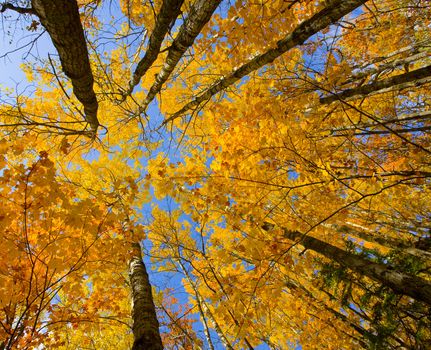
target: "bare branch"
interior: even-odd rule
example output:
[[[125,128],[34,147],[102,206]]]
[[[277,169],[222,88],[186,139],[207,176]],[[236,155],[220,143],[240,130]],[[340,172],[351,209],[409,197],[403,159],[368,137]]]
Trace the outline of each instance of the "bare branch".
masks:
[[[12,10],[20,14],[26,14],[35,15],[36,13],[33,8],[28,8],[16,6],[10,3],[5,3],[1,5],[0,12],[1,13],[5,12],[7,10]]]

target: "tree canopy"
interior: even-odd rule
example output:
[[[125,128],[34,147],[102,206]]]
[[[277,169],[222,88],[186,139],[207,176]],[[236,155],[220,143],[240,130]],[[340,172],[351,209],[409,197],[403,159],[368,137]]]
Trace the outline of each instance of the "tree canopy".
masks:
[[[6,39],[22,47],[23,60],[9,62],[25,71],[26,81],[14,86],[3,80],[0,102],[0,349],[290,349],[427,349],[431,347],[431,94],[431,3],[425,0],[266,0],[142,0],[99,1],[89,0],[9,0],[0,4]],[[54,44],[52,50],[40,40]]]

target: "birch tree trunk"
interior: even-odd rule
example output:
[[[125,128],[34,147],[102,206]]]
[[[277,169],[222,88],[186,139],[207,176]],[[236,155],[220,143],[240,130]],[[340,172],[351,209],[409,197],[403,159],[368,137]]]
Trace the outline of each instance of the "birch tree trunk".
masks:
[[[206,325],[205,332],[209,346],[212,350],[214,348],[209,331],[207,324],[206,319],[209,319],[220,340],[224,344],[225,349],[229,350],[233,350],[232,346],[224,334],[222,330],[217,322],[206,304],[205,300],[203,300],[194,282],[191,278],[188,272],[179,258],[177,261],[181,268],[188,282],[192,288],[194,292],[199,311],[204,322],[202,322]]]
[[[133,74],[129,89],[124,96],[124,98],[132,93],[135,86],[138,85],[142,77],[143,77],[159,55],[161,46],[165,36],[168,32],[181,12],[181,5],[183,4],[183,0],[164,0],[161,6],[160,12],[158,13],[154,29],[150,36],[149,41],[148,48],[143,58],[139,62]]]
[[[163,350],[159,329],[159,324],[156,315],[155,306],[153,300],[152,291],[147,272],[144,264],[142,260],[141,248],[139,243],[132,243],[132,255],[129,262],[129,276],[132,292],[132,311],[133,327],[134,341],[132,350]]]
[[[163,85],[167,80],[186,51],[190,47],[205,25],[210,19],[216,9],[221,2],[221,0],[197,0],[192,5],[188,16],[180,28],[177,36],[174,40],[168,52],[168,55],[164,64],[161,70],[157,75],[155,81],[149,91],[144,102],[139,109],[144,112],[148,106],[155,97],[160,91]]]

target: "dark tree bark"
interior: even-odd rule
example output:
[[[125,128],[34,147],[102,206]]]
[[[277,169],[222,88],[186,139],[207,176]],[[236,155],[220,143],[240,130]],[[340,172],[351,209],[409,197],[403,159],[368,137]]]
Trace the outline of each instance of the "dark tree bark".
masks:
[[[74,94],[77,98],[84,106],[85,118],[89,124],[93,133],[95,134],[99,125],[97,116],[98,104],[93,88],[93,76],[90,65],[84,33],[80,18],[78,7],[76,0],[32,0],[32,7],[50,36],[59,55],[63,71],[71,80]]]
[[[132,256],[129,262],[129,275],[132,292],[132,303],[133,301],[132,311],[134,342],[132,350],[163,350],[159,329],[159,324],[157,318],[152,294],[152,290],[148,275],[144,264],[142,260],[141,248],[139,243],[132,243]]]
[[[186,51],[193,43],[195,39],[199,34],[204,26],[210,19],[216,9],[221,2],[221,0],[196,0],[191,7],[188,17],[180,28],[177,36],[174,40],[169,50],[165,63],[160,72],[156,77],[155,81],[147,95],[144,102],[140,108],[140,112],[144,112],[151,102],[160,91],[163,85],[167,80]]]
[[[308,249],[316,252],[328,258],[353,271],[370,278],[384,285],[393,289],[397,293],[409,296],[414,299],[425,303],[431,306],[431,283],[424,279],[416,276],[412,276],[405,273],[396,271],[385,265],[376,263],[362,257],[343,250],[330,244],[313,237],[305,235],[299,232],[284,229],[284,236],[292,241],[296,242]],[[269,223],[265,223],[262,228],[265,230],[270,230],[275,226]]]
[[[385,92],[389,89],[401,89],[413,86],[423,85],[424,84],[431,81],[431,66],[427,66],[425,67],[411,71],[407,73],[398,75],[372,83],[354,88],[345,90],[339,93],[335,93],[331,95],[320,98],[320,103],[325,104],[329,104],[336,101],[363,97],[372,94]]]
[[[257,56],[233,71],[228,75],[214,82],[210,87],[199,94],[191,101],[164,121],[163,125],[181,116],[190,110],[198,106],[229,86],[235,83],[252,72],[272,62],[277,58],[294,47],[302,44],[313,35],[334,23],[366,2],[368,0],[329,0],[326,7],[307,20],[301,23],[289,34],[284,38],[278,42],[276,47],[271,49],[264,53]]]
[[[139,84],[140,80],[145,74],[157,58],[163,41],[166,34],[170,29],[172,25],[181,12],[181,7],[183,3],[183,0],[164,0],[156,19],[155,27],[150,36],[148,48],[143,58],[139,62],[133,74],[132,80],[130,83],[130,87],[125,96],[130,95],[133,91],[134,87]]]

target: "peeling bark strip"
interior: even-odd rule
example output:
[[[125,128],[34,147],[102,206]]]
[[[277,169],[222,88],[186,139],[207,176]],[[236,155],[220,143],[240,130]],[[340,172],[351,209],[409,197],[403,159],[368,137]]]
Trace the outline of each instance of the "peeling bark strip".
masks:
[[[163,350],[163,347],[159,331],[159,327],[152,295],[152,291],[147,272],[144,264],[142,260],[141,248],[139,243],[132,243],[132,256],[129,262],[129,275],[132,291],[132,299],[133,303],[132,310],[133,326],[134,342],[132,350]]]
[[[327,6],[309,19],[298,25],[295,30],[277,43],[277,47],[257,56],[233,71],[228,75],[218,80],[188,103],[164,121],[163,125],[179,117],[189,110],[208,100],[213,96],[238,81],[252,72],[274,61],[275,59],[296,46],[302,44],[313,35],[342,18],[367,1],[368,0],[327,0]]]
[[[184,0],[164,0],[159,13],[156,19],[155,27],[150,36],[148,48],[143,58],[139,62],[133,74],[132,80],[130,83],[130,87],[125,96],[125,97],[131,94],[135,86],[139,84],[140,79],[143,77],[154,62],[159,54],[161,45],[166,34],[170,29],[172,25],[181,12],[181,7]]]
[[[59,55],[63,71],[71,80],[74,94],[84,107],[85,119],[90,125],[93,132],[96,133],[99,123],[97,117],[98,103],[93,88],[93,77],[89,61],[86,43],[76,0],[32,0],[32,7],[50,36]]]
[[[306,248],[314,251],[343,266],[370,278],[384,285],[393,289],[397,293],[409,296],[414,299],[425,303],[431,306],[431,283],[422,278],[393,270],[388,266],[370,261],[359,256],[345,251],[339,248],[313,237],[304,235],[300,232],[283,229],[285,237],[292,241],[297,242]],[[271,230],[275,225],[266,222],[262,228],[267,231]]]
[[[332,94],[332,95],[320,98],[320,104],[329,104],[336,101],[362,97],[373,94],[387,92],[387,89],[391,89],[395,88],[402,89],[412,86],[421,85],[431,81],[431,66],[427,66],[422,68],[408,72],[404,74],[398,75],[372,83],[354,88],[345,90],[339,93]]]
[[[186,51],[193,43],[195,39],[199,34],[204,26],[210,19],[216,9],[221,2],[221,0],[196,0],[191,7],[188,17],[180,28],[177,36],[174,40],[170,48],[165,62],[160,72],[156,77],[155,81],[147,95],[145,100],[140,108],[140,113],[144,112],[151,102],[160,91],[163,85],[167,80]]]

